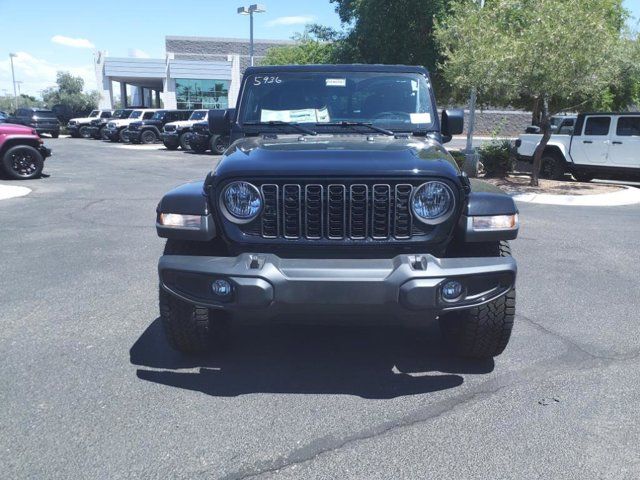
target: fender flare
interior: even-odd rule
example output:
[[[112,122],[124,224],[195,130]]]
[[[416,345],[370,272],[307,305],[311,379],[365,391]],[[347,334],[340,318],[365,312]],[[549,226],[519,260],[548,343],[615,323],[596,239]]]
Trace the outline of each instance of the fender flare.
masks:
[[[164,195],[157,207],[156,229],[159,237],[179,240],[202,241],[211,241],[216,235],[216,231],[215,222],[212,213],[209,208],[208,198],[204,188],[204,181],[199,181],[181,185],[175,188]],[[202,217],[202,223],[200,229],[183,229],[171,227],[167,227],[160,224],[160,215],[163,213],[170,213],[186,215],[198,215]]]
[[[460,218],[458,225],[458,231],[465,242],[493,242],[505,240],[512,240],[518,237],[519,225],[517,222],[515,228],[503,230],[487,231],[474,231],[471,227],[471,219],[474,217],[512,215],[517,215],[519,211],[513,198],[508,195],[503,193],[485,192],[472,192],[469,195],[467,204]]]

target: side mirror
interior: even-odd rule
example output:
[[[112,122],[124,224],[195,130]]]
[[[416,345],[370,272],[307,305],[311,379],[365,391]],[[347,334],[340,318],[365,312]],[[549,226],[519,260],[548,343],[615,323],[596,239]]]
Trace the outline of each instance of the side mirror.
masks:
[[[441,133],[445,143],[451,140],[452,136],[455,135],[462,134],[464,129],[464,110],[445,110],[442,112],[441,125]]]
[[[526,128],[525,131],[526,134],[539,134],[541,130],[539,126],[535,126],[533,125]]]
[[[209,129],[212,134],[223,135],[230,134],[232,119],[235,113],[235,109],[220,109],[218,110],[209,110],[208,117]]]

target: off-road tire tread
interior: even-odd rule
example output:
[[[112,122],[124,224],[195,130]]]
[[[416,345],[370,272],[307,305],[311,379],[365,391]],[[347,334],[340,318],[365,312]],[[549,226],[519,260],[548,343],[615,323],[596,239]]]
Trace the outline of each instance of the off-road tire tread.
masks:
[[[500,355],[505,349],[509,341],[514,323],[516,296],[515,287],[497,299],[487,304],[463,312],[458,319],[457,332],[451,340],[456,351],[459,355],[470,358],[481,359],[491,358]],[[511,250],[508,242],[504,241],[494,244],[485,244],[485,256],[498,256],[502,257],[511,256]],[[455,321],[454,318],[443,318],[443,322]]]

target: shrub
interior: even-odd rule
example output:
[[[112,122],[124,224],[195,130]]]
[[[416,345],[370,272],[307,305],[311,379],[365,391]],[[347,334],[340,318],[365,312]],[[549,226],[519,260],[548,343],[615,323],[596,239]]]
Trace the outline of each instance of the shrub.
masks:
[[[483,164],[486,177],[503,177],[509,172],[513,170],[515,163],[515,157],[512,145],[509,140],[503,140],[501,141],[494,141],[479,148],[478,152],[480,156],[480,160]]]

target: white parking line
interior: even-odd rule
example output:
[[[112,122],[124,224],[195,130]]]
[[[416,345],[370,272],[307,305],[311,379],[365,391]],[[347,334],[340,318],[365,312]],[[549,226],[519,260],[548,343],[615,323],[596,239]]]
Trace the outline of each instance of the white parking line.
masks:
[[[148,145],[142,144],[118,144],[117,146],[120,148],[126,149],[137,150],[166,150],[166,148],[161,144],[152,144]]]
[[[620,191],[605,194],[587,195],[570,195],[540,194],[528,193],[512,195],[515,200],[520,202],[557,205],[586,206],[618,206],[635,204],[640,203],[640,189],[631,187],[625,187],[625,189]]]
[[[2,200],[24,196],[28,195],[32,190],[26,187],[10,185],[0,184],[0,200]]]

